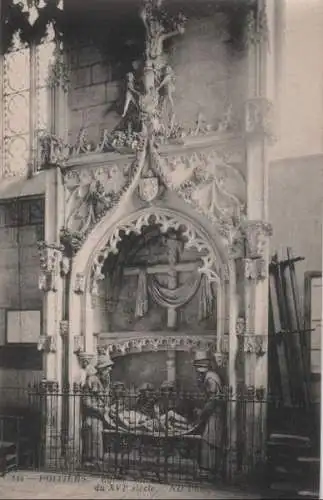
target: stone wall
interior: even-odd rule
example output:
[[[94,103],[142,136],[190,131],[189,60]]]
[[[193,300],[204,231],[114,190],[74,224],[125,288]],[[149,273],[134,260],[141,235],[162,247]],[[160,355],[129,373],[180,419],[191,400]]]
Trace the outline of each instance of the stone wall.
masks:
[[[6,322],[7,310],[18,309],[42,310],[42,295],[38,288],[39,264],[39,256],[37,246],[37,240],[41,239],[43,230],[42,224],[14,226],[10,226],[7,216],[8,210],[1,204],[0,209],[0,270],[1,276],[0,299],[0,386],[5,387],[22,387],[35,380],[40,378],[42,371],[42,354],[37,350],[37,344],[7,344],[7,327]]]
[[[224,21],[221,15],[217,14],[212,17],[202,18],[198,20],[192,19],[188,21],[185,34],[177,37],[169,50],[169,60],[175,72],[176,82],[175,108],[178,120],[188,127],[194,126],[198,113],[202,113],[210,124],[216,125],[222,117],[228,105],[232,103],[235,120],[240,123],[246,91],[246,60],[242,53],[232,50],[226,42],[227,35],[223,30]],[[125,76],[130,67],[125,67],[121,60],[118,64],[109,62],[108,57],[94,45],[73,44],[68,51],[71,71],[71,83],[69,95],[69,130],[70,142],[74,143],[81,127],[87,128],[89,140],[97,142],[103,129],[111,130],[119,124],[123,105]]]
[[[304,261],[296,264],[297,277],[301,296],[303,299],[304,283],[304,272],[309,271],[322,271],[322,213],[323,156],[309,156],[302,158],[288,159],[271,163],[269,171],[269,218],[273,226],[273,235],[271,239],[271,252],[277,251],[282,252],[288,245],[292,248],[295,255],[305,257]]]

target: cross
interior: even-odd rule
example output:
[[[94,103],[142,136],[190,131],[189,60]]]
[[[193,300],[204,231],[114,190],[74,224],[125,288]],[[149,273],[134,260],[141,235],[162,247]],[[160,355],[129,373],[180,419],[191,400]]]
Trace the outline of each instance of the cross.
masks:
[[[198,270],[198,262],[184,262],[182,263],[178,262],[178,250],[179,242],[175,239],[169,239],[167,241],[168,264],[158,264],[147,266],[146,271],[147,274],[168,274],[168,288],[172,290],[176,289],[178,285],[178,272],[190,271],[192,272]],[[167,381],[175,383],[176,381],[176,351],[168,351],[166,364],[167,368]],[[169,307],[167,311],[167,327],[170,329],[175,329],[177,324],[177,309]],[[129,267],[124,270],[124,276],[130,276],[139,275],[140,269],[135,267],[131,268]]]
[[[176,289],[178,285],[178,273],[188,271],[192,272],[198,270],[198,262],[178,262],[178,250],[179,242],[175,239],[167,239],[168,252],[168,264],[157,264],[148,266],[145,270],[147,274],[168,274],[168,288],[172,290]],[[170,329],[175,329],[177,324],[177,311],[175,308],[169,307],[167,311],[167,327]],[[124,276],[130,276],[139,275],[141,269],[138,267],[129,267],[124,270]]]

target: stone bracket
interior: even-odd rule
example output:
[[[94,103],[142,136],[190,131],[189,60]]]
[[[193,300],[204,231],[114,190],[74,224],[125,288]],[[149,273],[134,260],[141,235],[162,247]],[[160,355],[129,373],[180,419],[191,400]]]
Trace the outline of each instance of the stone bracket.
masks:
[[[39,351],[43,351],[46,353],[55,353],[57,349],[57,344],[56,337],[52,336],[41,335],[38,340],[38,343],[37,348]]]

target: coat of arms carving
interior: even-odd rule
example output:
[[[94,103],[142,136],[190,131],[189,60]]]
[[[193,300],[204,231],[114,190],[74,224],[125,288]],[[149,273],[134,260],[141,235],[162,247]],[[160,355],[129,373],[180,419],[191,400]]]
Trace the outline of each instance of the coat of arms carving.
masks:
[[[138,188],[139,194],[140,199],[143,201],[150,202],[154,200],[157,196],[159,191],[159,181],[158,177],[150,176],[146,176],[148,177],[142,177],[139,182]]]

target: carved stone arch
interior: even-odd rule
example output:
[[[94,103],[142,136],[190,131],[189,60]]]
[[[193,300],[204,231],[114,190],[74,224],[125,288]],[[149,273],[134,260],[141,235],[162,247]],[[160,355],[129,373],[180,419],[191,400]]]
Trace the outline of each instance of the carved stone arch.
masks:
[[[102,279],[102,266],[108,254],[118,252],[118,244],[123,234],[135,232],[139,235],[142,229],[149,224],[159,224],[162,233],[170,229],[183,228],[186,239],[186,245],[202,252],[200,272],[204,273],[217,286],[217,311],[218,325],[217,352],[221,351],[221,343],[228,330],[228,318],[230,318],[231,302],[228,293],[230,282],[234,279],[234,275],[231,271],[232,263],[229,256],[221,245],[221,239],[217,240],[217,234],[204,227],[201,222],[178,210],[156,206],[142,209],[117,219],[113,217],[111,223],[107,228],[110,219],[102,220],[73,261],[69,304],[70,308],[70,361],[71,371],[78,370],[77,357],[75,361],[75,341],[81,340],[82,351],[95,352],[96,348],[96,337],[93,328],[93,279]]]
[[[86,275],[87,290],[95,291],[97,282],[104,278],[102,271],[103,264],[110,253],[118,254],[118,244],[122,239],[122,235],[128,235],[132,232],[139,235],[145,227],[154,224],[159,226],[161,233],[165,233],[170,229],[174,229],[185,228],[182,233],[185,241],[184,244],[185,248],[193,248],[202,253],[201,259],[202,263],[199,272],[206,275],[210,281],[219,284],[224,281],[228,281],[228,264],[224,262],[207,233],[197,224],[184,215],[169,209],[152,207],[134,213],[123,219],[117,223],[108,231],[105,243],[96,248],[92,254]]]

